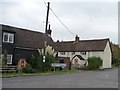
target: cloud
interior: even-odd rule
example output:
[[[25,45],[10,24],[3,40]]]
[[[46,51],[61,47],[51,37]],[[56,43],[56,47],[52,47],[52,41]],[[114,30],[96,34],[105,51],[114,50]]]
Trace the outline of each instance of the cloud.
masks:
[[[81,38],[81,39],[100,38],[108,37],[111,38],[112,41],[117,43],[118,35],[118,24],[117,19],[118,21],[118,15],[117,11],[118,7],[117,2],[51,2],[50,6],[52,9],[56,14],[62,21],[73,33],[78,34]],[[37,0],[15,0],[9,1],[11,0],[7,0],[2,2],[2,9],[0,9],[0,13],[2,13],[2,19],[1,23],[8,24],[13,26],[25,28],[30,29],[37,31],[44,32],[45,27],[45,23],[46,19],[47,8],[45,6],[43,1]],[[51,29],[53,30],[52,35],[53,39],[56,40],[58,39],[63,40],[72,40],[75,38],[74,37],[57,19],[50,10],[49,19],[49,21],[51,25]]]

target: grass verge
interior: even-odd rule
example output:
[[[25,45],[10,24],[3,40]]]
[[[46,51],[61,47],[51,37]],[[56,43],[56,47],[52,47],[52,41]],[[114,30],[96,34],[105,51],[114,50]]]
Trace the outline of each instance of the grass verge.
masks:
[[[21,73],[23,72],[19,73],[2,73],[4,74],[0,73],[0,77],[4,77],[2,78],[7,77],[13,77],[22,76],[26,76],[39,75],[44,75],[55,74],[66,73],[79,72],[81,71],[78,70],[64,70],[60,71],[54,71],[56,72],[52,71],[43,72],[31,73]]]

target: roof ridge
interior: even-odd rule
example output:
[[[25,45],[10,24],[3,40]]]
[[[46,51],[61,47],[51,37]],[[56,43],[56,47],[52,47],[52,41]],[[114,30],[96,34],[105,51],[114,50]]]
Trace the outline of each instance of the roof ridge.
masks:
[[[25,29],[21,27],[17,27],[10,25],[0,24],[2,26],[8,27],[20,30],[32,32],[37,33],[45,34],[45,33],[37,31],[34,31],[30,29]]]
[[[81,42],[88,41],[98,41],[109,40],[109,38],[105,38],[101,39],[95,39],[85,40],[81,40],[77,43]],[[74,43],[76,41],[61,41],[63,42],[59,42],[62,43]]]

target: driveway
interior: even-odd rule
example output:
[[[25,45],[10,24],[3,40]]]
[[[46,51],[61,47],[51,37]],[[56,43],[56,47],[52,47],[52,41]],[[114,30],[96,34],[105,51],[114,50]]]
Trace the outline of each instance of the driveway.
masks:
[[[116,68],[114,69],[110,69],[98,71],[84,71],[72,73],[66,73],[50,75],[31,76],[19,77],[7,78],[3,78],[2,81],[3,81],[2,84],[3,88],[118,88],[118,69]]]

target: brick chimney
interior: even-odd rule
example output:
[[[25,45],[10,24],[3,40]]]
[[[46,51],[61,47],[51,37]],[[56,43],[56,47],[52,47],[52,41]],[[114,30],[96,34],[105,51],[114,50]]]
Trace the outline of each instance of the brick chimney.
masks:
[[[80,40],[80,39],[77,34],[75,37],[75,42],[79,42]]]
[[[51,36],[52,30],[50,28],[50,23],[49,25],[49,29],[47,31],[48,36]]]
[[[60,42],[58,39],[57,42]]]

